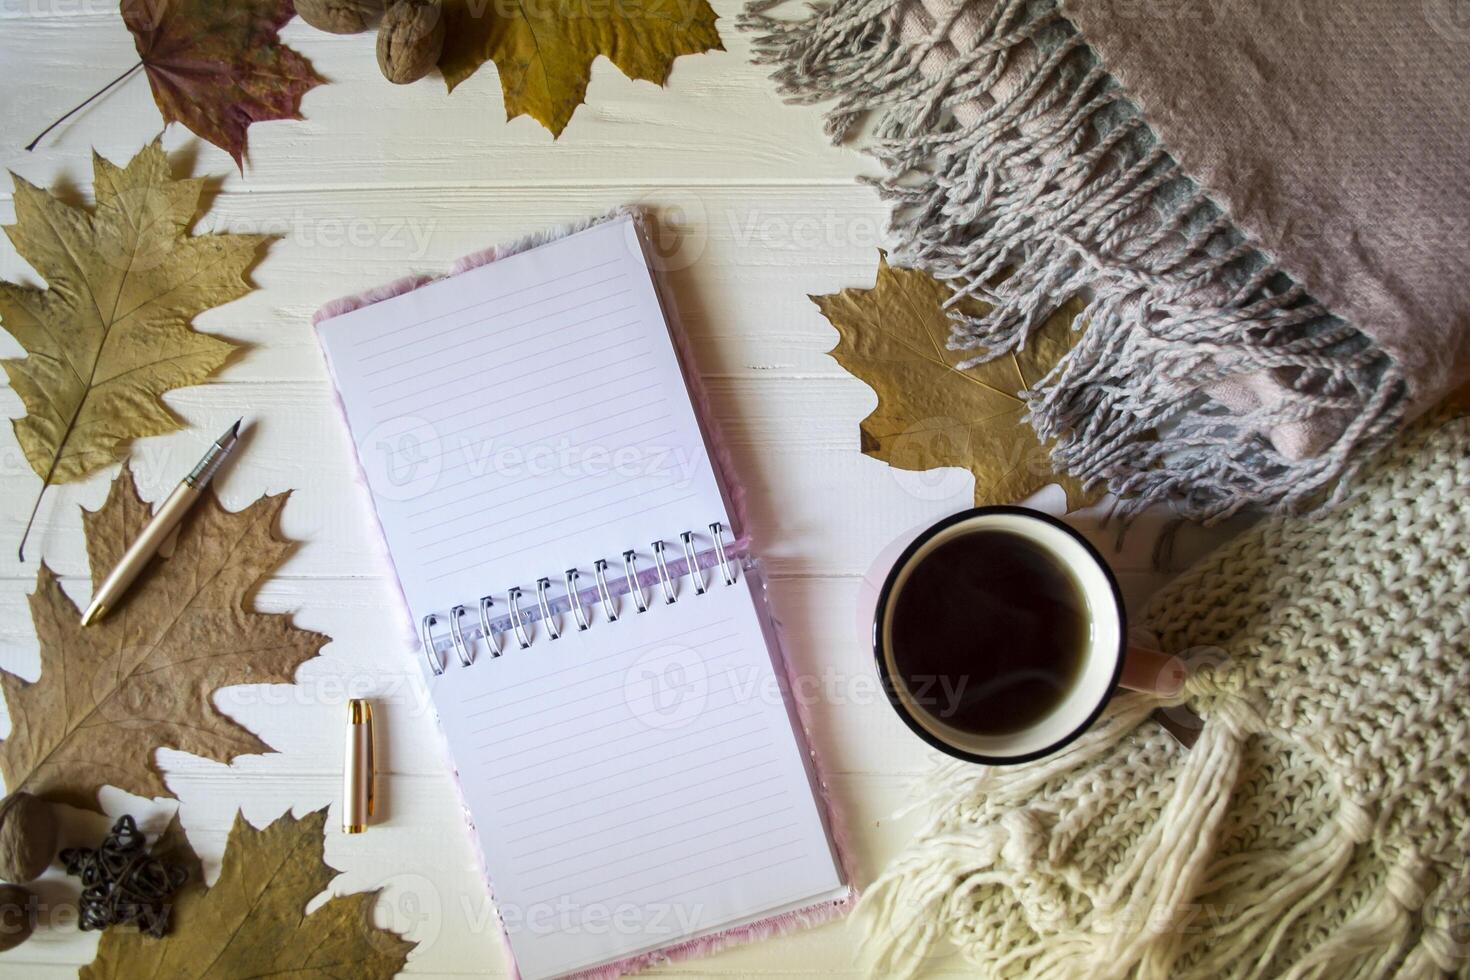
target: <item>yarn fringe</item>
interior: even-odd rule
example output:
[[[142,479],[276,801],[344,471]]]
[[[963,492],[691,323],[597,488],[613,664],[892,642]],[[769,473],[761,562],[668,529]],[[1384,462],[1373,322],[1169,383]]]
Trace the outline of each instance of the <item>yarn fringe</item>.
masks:
[[[1089,485],[1102,484],[1121,499],[1125,516],[1166,498],[1193,519],[1220,520],[1249,505],[1293,512],[1338,502],[1367,457],[1390,441],[1408,413],[1407,385],[1394,362],[1355,327],[1333,316],[1251,244],[1163,148],[1138,111],[1052,0],[920,4],[917,0],[843,0],[795,21],[771,15],[782,0],[758,0],[748,6],[740,25],[755,34],[755,59],[775,66],[774,79],[793,102],[831,102],[825,129],[835,142],[863,132],[888,174],[874,183],[890,203],[894,261],[923,268],[955,288],[952,305],[971,297],[989,305],[987,314],[966,316],[955,306],[951,348],[978,352],[964,367],[1017,349],[1068,300],[1081,296],[1087,304],[1071,325],[1083,335],[1069,355],[1025,396],[1037,435],[1053,442],[1053,463]]]
[[[958,944],[982,977],[1063,976],[1165,980],[1182,976],[1328,978],[1439,977],[1465,965],[1450,931],[1423,923],[1421,913],[1437,883],[1428,863],[1415,853],[1397,855],[1380,885],[1347,920],[1286,963],[1277,960],[1291,931],[1343,885],[1345,873],[1373,836],[1373,818],[1351,800],[1337,798],[1335,816],[1287,851],[1251,850],[1219,857],[1222,825],[1237,791],[1246,740],[1262,727],[1232,704],[1222,702],[1177,768],[1158,815],[1100,883],[1067,866],[1077,839],[1058,825],[1059,814],[1034,804],[1037,792],[1048,782],[1113,767],[1109,754],[1164,704],[1146,695],[1127,695],[1118,699],[1094,730],[1045,763],[1010,770],[947,762],[924,780],[929,795],[916,805],[931,816],[910,845],[865,892],[852,920],[863,936],[860,952],[869,976],[914,978],[962,935],[980,939]],[[1016,908],[1027,925],[1025,941],[1016,942]],[[1004,894],[985,903],[977,895],[998,889]],[[1208,940],[1202,956],[1190,941]]]
[[[1096,764],[1158,705],[1139,698],[1113,712],[1086,746],[1076,746],[1042,771],[946,766],[930,780],[932,821],[866,892],[855,913],[854,926],[863,930],[861,953],[870,976],[912,978],[944,951],[959,922],[968,935],[1013,937],[1015,907],[1021,906],[1033,934],[1027,943],[961,947],[983,976],[1084,976],[1092,980],[1127,977],[1157,980],[1180,976],[1266,976],[1290,929],[1340,883],[1356,848],[1369,839],[1372,821],[1359,808],[1343,801],[1337,818],[1287,853],[1264,855],[1257,851],[1216,859],[1220,829],[1234,792],[1247,734],[1227,719],[1213,719],[1177,771],[1162,811],[1104,883],[1084,888],[1064,867],[1071,839],[1047,831],[1050,814],[1028,808],[1025,797],[1048,779]],[[1414,942],[1413,916],[1429,887],[1423,863],[1411,858],[1394,867],[1385,885],[1356,916],[1279,975],[1294,977],[1439,976],[1450,960],[1434,955],[1433,941]],[[1207,928],[1208,961],[1181,972],[1186,940]],[[1057,885],[1088,895],[1085,912],[1071,917],[1055,903]],[[1216,895],[1228,891],[1229,919],[1190,922]],[[987,919],[976,892],[997,887],[1005,892]]]

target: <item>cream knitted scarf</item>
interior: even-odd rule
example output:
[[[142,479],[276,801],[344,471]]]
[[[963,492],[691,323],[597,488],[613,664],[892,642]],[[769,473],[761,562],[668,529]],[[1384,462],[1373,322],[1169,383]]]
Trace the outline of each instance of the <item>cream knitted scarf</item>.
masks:
[[[1340,508],[1321,520],[1277,518],[1256,527],[1188,571],[1153,602],[1144,619],[1168,651],[1191,652],[1198,665],[1183,700],[1206,720],[1196,745],[1183,750],[1149,716],[1161,703],[1136,694],[1118,698],[1093,731],[1055,757],[1012,769],[947,766],[928,802],[929,824],[868,891],[857,912],[875,974],[909,976],[951,941],[985,978],[1026,976],[1187,978],[1268,977],[1358,978],[1463,975],[1470,966],[1470,418],[1417,426]]]

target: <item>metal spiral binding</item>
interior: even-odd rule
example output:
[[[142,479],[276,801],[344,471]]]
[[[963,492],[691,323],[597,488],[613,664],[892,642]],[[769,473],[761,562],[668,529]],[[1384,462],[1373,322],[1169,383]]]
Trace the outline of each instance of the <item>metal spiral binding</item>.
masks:
[[[538,603],[542,616],[542,620],[546,626],[550,639],[555,640],[560,638],[561,630],[551,610],[548,596],[551,580],[547,577],[540,577],[537,583],[537,593]]]
[[[599,558],[594,564],[594,570],[599,594],[608,622],[616,622],[618,618],[618,611],[610,593],[606,578],[607,560]]]
[[[490,623],[489,610],[493,604],[492,596],[483,596],[479,602],[479,615],[482,633],[493,658],[502,655],[502,647],[495,635]]]
[[[713,522],[708,526],[712,534],[720,568],[726,585],[734,585],[736,580],[735,573],[726,553],[723,540],[723,525],[719,522]]]
[[[522,619],[519,601],[523,591],[518,587],[513,587],[507,591],[507,600],[509,607],[510,618],[517,640],[521,649],[528,649],[531,644],[531,639]]]
[[[462,605],[455,605],[450,612],[450,626],[451,638],[457,655],[462,665],[467,667],[471,665],[473,661],[463,636],[461,624],[461,620],[466,608]]]
[[[650,543],[654,554],[656,569],[665,597],[665,604],[673,604],[677,599],[677,594],[667,564],[664,552],[664,542],[660,540]]]
[[[579,631],[586,631],[590,625],[580,599],[579,592],[576,584],[579,579],[580,575],[576,568],[565,570],[565,585],[568,598],[570,602]]]
[[[684,548],[687,572],[693,583],[696,595],[703,595],[707,591],[701,571],[698,566],[698,561],[694,543],[694,537],[692,532],[686,531],[681,533],[681,538]]]
[[[627,549],[623,554],[625,576],[629,587],[629,592],[634,598],[637,612],[642,613],[646,612],[648,608],[647,602],[640,584],[636,564],[636,552]]]
[[[510,630],[504,629],[506,618],[499,619],[500,633],[513,632],[520,650],[528,649],[534,643],[534,618],[539,618],[550,640],[563,636],[563,621],[557,617],[569,612],[579,632],[591,628],[589,610],[578,584],[582,574],[574,567],[564,572],[565,597],[551,597],[551,577],[536,579],[536,608],[530,615],[520,606],[524,591],[520,586],[508,588],[505,595]],[[448,638],[460,666],[468,667],[474,664],[474,634],[467,635],[463,620],[470,610],[463,604],[454,606],[446,613],[430,613],[421,618],[420,634],[432,675],[442,675],[448,665],[437,649],[443,634],[436,638],[435,629],[443,619],[448,619]],[[683,531],[679,536],[683,552],[683,570],[677,577],[671,570],[665,540],[651,542],[654,567],[665,604],[674,604],[678,598],[677,578],[688,575],[696,596],[706,594],[714,583],[707,582],[693,531]],[[723,523],[716,522],[708,525],[713,542],[714,565],[708,565],[710,552],[704,552],[705,567],[717,567],[726,586],[737,583],[736,567],[726,549]],[[619,621],[618,599],[607,581],[608,561],[599,557],[593,564],[596,599],[608,623]],[[501,656],[504,649],[491,612],[496,601],[488,594],[478,600],[479,638],[483,638],[492,659]],[[637,553],[630,549],[622,554],[626,590],[639,614],[648,610],[650,603],[637,566]]]
[[[433,626],[439,621],[436,614],[431,613],[424,616],[421,623],[421,639],[432,673],[437,676],[444,672],[444,667],[436,655],[432,633]]]

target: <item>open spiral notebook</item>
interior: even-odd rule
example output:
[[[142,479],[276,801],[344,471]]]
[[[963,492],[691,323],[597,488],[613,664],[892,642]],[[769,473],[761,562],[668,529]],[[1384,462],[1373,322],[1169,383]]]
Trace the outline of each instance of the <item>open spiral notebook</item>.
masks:
[[[422,648],[419,654],[508,943],[521,976],[529,978],[615,972],[840,913],[851,900],[811,756],[790,693],[758,562],[748,555],[688,386],[639,219],[625,215],[375,301],[347,301],[319,313],[317,327],[386,544]]]

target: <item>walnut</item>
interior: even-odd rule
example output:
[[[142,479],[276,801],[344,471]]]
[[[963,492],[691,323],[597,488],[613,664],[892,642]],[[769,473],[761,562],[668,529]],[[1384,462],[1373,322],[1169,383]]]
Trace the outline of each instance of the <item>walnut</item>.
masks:
[[[320,30],[337,34],[353,34],[363,32],[384,12],[384,0],[296,0],[295,7],[298,14],[310,25]]]
[[[20,885],[4,884],[0,886],[0,951],[9,950],[23,943],[32,934],[38,914],[38,906],[32,893]]]
[[[439,4],[430,0],[394,0],[378,30],[377,55],[381,71],[389,81],[399,84],[409,83],[426,75],[438,61],[445,37],[445,27]]]
[[[28,882],[40,876],[50,864],[56,852],[57,838],[57,820],[48,805],[25,792],[15,792],[0,800],[0,879],[12,882]]]

